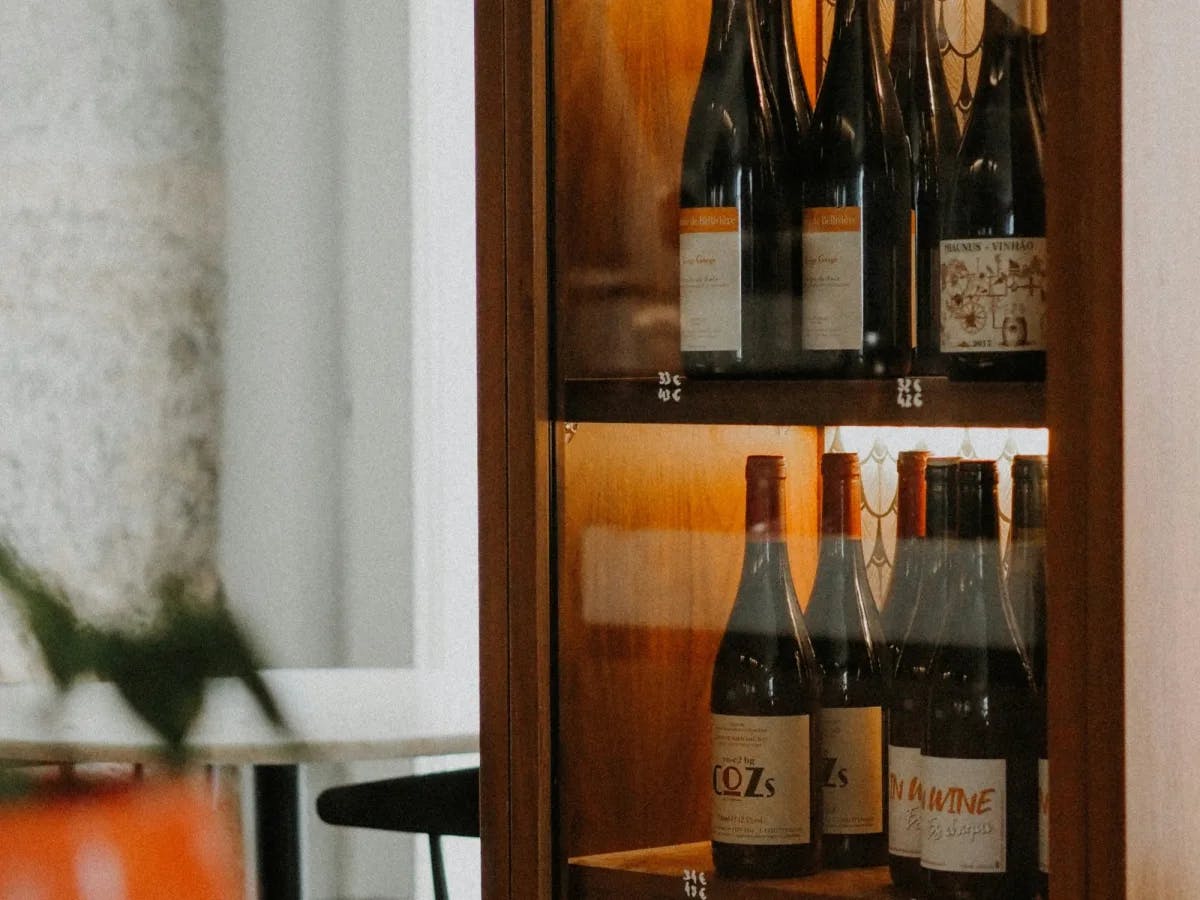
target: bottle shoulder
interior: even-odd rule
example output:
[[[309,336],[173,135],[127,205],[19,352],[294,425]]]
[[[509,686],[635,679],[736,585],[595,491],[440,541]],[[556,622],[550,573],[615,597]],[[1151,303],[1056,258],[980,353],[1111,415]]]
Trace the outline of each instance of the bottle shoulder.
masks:
[[[819,706],[820,678],[810,648],[803,639],[792,636],[766,636],[726,631],[720,644],[713,667],[711,687],[711,707],[713,712],[734,715],[775,715],[812,713]]]

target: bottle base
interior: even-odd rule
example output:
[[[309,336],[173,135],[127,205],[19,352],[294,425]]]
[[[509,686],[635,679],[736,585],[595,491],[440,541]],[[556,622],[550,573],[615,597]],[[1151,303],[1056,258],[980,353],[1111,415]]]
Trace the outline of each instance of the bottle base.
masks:
[[[924,900],[1020,900],[1031,896],[1031,889],[1027,880],[1016,874],[987,875],[947,872],[924,869],[926,875]]]
[[[920,864],[920,859],[889,854],[889,869],[893,885],[905,898],[922,898],[924,894],[925,879],[923,870]]]
[[[823,839],[824,861],[825,868],[832,869],[877,867],[888,864],[886,834],[850,835],[825,834]]]
[[[735,879],[784,878],[800,877],[816,873],[821,867],[820,845],[812,844],[786,845],[741,845],[712,841],[712,851],[715,869],[722,878]]]
[[[1002,381],[1039,382],[1045,380],[1045,351],[1031,352],[1023,352],[949,355],[948,373],[951,380],[968,381]]]

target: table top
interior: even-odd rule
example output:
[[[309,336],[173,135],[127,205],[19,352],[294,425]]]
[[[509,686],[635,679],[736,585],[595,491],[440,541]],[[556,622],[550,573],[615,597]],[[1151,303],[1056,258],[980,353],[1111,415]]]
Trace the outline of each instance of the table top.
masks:
[[[266,721],[249,692],[235,679],[214,679],[208,685],[203,708],[188,739],[195,762],[228,765],[386,759],[479,752],[478,702],[474,689],[452,673],[406,669],[266,669],[263,674],[290,726],[290,733],[279,731]],[[0,684],[0,759],[19,761],[136,763],[154,761],[160,743],[156,736],[128,707],[111,683],[84,681],[62,696],[48,683]]]

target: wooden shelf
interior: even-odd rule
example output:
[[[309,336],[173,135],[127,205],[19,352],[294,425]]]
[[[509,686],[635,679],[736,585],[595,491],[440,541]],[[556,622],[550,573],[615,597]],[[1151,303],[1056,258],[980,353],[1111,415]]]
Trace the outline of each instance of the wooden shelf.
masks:
[[[818,425],[831,424],[918,426],[1042,427],[1045,423],[1045,391],[1042,383],[956,382],[943,377],[869,380],[689,380],[672,376],[670,384],[662,385],[659,378],[567,379],[559,413],[568,422]]]
[[[697,876],[703,876],[704,897],[708,900],[781,900],[788,897],[810,900],[895,900],[902,895],[891,888],[887,867],[822,872],[805,878],[752,881],[723,880],[714,875],[709,842],[700,842],[673,846],[571,858],[569,862],[569,897],[587,899],[636,897],[640,900],[673,900],[699,896],[699,892],[689,891],[689,885],[700,886]]]

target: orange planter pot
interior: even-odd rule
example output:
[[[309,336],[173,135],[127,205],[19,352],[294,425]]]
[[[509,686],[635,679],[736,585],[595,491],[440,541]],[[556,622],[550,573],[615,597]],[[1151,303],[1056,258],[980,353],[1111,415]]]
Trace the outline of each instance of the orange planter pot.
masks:
[[[161,900],[166,897],[175,900],[239,900],[243,896],[241,868],[233,824],[196,785],[179,781],[87,790],[44,797],[0,807],[0,897],[43,897],[58,900]]]

